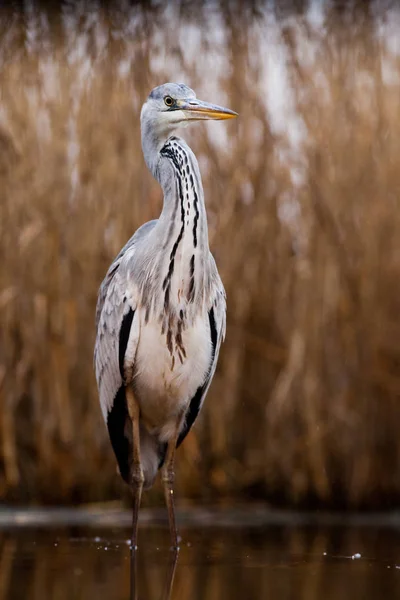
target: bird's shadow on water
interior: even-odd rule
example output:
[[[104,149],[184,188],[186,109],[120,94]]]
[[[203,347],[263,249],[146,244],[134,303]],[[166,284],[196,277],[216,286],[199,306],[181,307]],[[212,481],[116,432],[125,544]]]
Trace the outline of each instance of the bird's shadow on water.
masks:
[[[179,549],[175,548],[170,551],[170,554],[167,567],[164,583],[161,590],[160,600],[170,600],[172,596],[173,583],[177,565],[179,553]],[[138,549],[131,549],[130,564],[130,593],[129,600],[138,600],[139,588],[137,564],[138,562]]]

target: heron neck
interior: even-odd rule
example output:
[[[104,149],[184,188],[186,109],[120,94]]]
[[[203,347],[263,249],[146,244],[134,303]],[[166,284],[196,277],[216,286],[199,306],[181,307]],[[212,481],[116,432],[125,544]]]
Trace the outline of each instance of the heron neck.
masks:
[[[160,151],[160,155],[159,180],[164,192],[164,202],[160,220],[168,224],[169,229],[182,230],[182,235],[186,240],[186,244],[195,250],[204,251],[208,250],[208,236],[207,219],[201,177],[196,157],[184,140],[174,136],[169,138]]]
[[[179,304],[181,298],[189,302],[203,301],[206,282],[209,249],[207,221],[202,184],[197,161],[192,151],[182,139],[170,137],[161,149],[157,175],[164,192],[164,204],[157,226],[164,256],[162,265],[163,277],[163,286],[167,299]]]

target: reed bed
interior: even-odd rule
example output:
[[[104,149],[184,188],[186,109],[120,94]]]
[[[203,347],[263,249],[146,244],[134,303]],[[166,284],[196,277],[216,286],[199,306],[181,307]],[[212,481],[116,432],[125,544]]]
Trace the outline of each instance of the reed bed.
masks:
[[[333,4],[323,15],[288,4],[284,10],[221,1],[209,5],[176,3],[168,8],[157,4],[95,6],[89,11],[68,3],[60,13],[49,12],[45,4],[27,4],[24,12],[3,8],[0,13],[0,497],[8,502],[75,502],[114,499],[124,490],[116,474],[115,462],[100,413],[92,365],[95,303],[98,287],[111,260],[138,226],[161,212],[161,192],[145,168],[140,145],[139,113],[150,88],[167,80],[184,80],[203,97],[231,107],[241,114],[236,123],[200,126],[184,133],[200,160],[210,224],[210,241],[228,296],[227,337],[202,416],[178,453],[177,497],[189,499],[260,498],[285,504],[360,507],[400,503],[400,376],[400,280],[399,143],[400,63],[390,36],[390,21],[398,15],[395,8],[375,15],[370,5],[340,10]],[[159,502],[157,492],[145,500]]]

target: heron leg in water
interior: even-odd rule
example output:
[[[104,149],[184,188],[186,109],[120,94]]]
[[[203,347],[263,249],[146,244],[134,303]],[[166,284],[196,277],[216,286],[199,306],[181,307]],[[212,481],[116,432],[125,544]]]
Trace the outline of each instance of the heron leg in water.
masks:
[[[132,549],[137,547],[138,515],[140,506],[144,477],[141,464],[140,449],[139,422],[139,417],[140,413],[138,404],[135,397],[131,386],[126,386],[126,398],[128,411],[132,424],[132,443],[133,457],[131,469],[131,482],[133,494],[133,510],[132,533]]]
[[[179,550],[176,547],[169,558],[166,575],[161,600],[171,600],[175,573],[178,559]],[[130,600],[138,600],[138,587],[139,585],[137,567],[137,549],[131,549],[130,568]]]
[[[175,516],[174,499],[174,491],[173,487],[175,476],[174,465],[176,446],[184,415],[178,419],[174,436],[169,440],[167,450],[165,462],[162,471],[162,479],[164,488],[164,492],[168,515],[172,546],[175,549],[179,548],[178,543],[178,539]]]

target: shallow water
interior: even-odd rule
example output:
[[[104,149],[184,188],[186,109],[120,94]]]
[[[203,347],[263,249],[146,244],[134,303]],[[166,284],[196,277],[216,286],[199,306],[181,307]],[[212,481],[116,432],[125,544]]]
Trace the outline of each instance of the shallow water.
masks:
[[[136,576],[129,545],[129,528],[124,525],[107,527],[103,525],[55,526],[38,527],[31,521],[29,526],[3,526],[0,535],[0,600],[25,598],[58,600],[106,598],[112,600],[133,598],[149,600],[167,598],[177,600],[190,599],[250,599],[254,598],[343,600],[347,598],[369,600],[400,598],[400,529],[396,524],[361,521],[357,524],[318,524],[316,519],[306,522],[302,518],[289,520],[242,526],[205,522],[204,526],[181,525],[181,547],[174,566],[174,554],[169,548],[168,529],[162,524],[141,524],[139,532],[139,548],[136,555]]]

